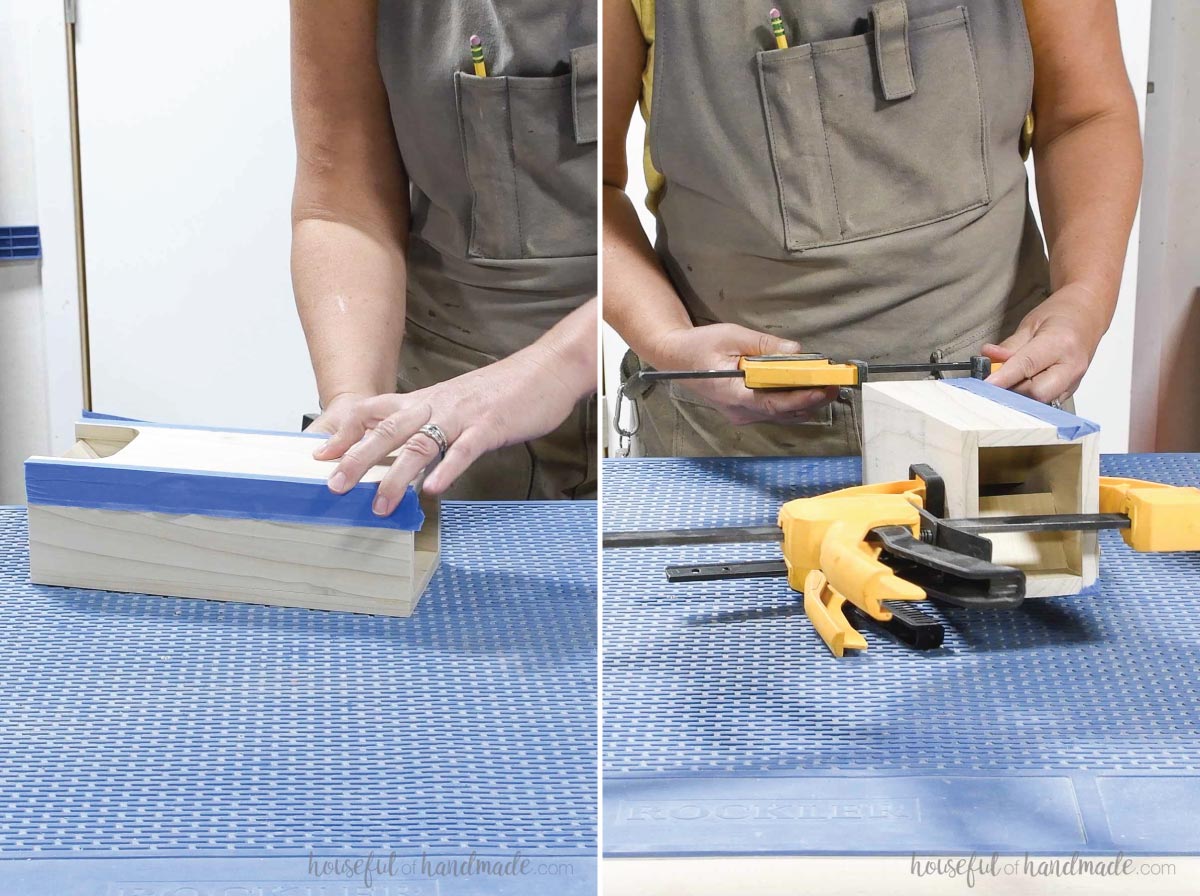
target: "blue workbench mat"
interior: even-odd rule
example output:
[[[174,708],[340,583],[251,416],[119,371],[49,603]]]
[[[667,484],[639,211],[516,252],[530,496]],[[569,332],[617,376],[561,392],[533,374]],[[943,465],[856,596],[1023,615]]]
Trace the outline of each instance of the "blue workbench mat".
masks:
[[[604,550],[604,845],[609,856],[903,853],[980,851],[1200,853],[1200,554],[1137,555],[1127,549],[1116,532],[1105,532],[1098,594],[1030,602],[1017,611],[988,613],[950,608],[932,611],[946,623],[945,645],[937,651],[917,652],[868,630],[869,650],[840,660],[831,656],[805,617],[799,598],[778,578],[668,585],[662,571],[667,564],[778,557],[778,545],[762,544],[633,548]],[[610,531],[773,523],[780,502],[858,483],[858,458],[612,460],[604,465],[604,528]],[[1200,457],[1193,455],[1105,456],[1104,473],[1183,484],[1200,483]]]
[[[437,893],[594,893],[596,833],[595,504],[591,502],[443,504],[443,563],[412,618],[405,619],[31,586],[22,509],[0,509],[0,713],[0,894],[147,893],[193,880],[248,885],[316,883],[307,874],[308,854],[379,855],[506,858],[519,853],[546,871],[504,881],[441,878]],[[372,894],[434,892],[418,867],[415,876],[376,880]]]

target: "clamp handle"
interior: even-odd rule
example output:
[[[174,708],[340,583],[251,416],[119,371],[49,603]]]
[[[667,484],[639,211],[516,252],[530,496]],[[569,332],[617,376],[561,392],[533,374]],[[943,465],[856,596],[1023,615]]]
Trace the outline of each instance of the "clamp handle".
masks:
[[[1118,477],[1100,477],[1099,484],[1101,513],[1122,513],[1130,518],[1130,526],[1122,531],[1122,536],[1128,546],[1139,552],[1167,552],[1200,551],[1200,489]]]
[[[859,384],[859,372],[856,365],[847,363],[838,364],[821,355],[803,354],[805,355],[745,356],[739,360],[738,368],[745,374],[744,385],[750,389],[791,389],[854,386]]]
[[[936,376],[953,371],[964,372],[975,378],[984,379],[1002,366],[1002,362],[994,362],[983,356],[976,356],[965,362],[939,362],[894,364],[859,361],[835,362],[820,354],[799,354],[793,355],[744,356],[739,359],[738,368],[744,376],[744,385],[750,389],[793,389],[861,386],[871,376],[879,374],[932,374]]]
[[[925,599],[924,590],[896,576],[891,568],[879,560],[882,549],[870,543],[867,536],[874,527],[890,525],[904,528],[915,536],[919,534],[921,498],[913,492],[921,484],[908,482],[853,488],[823,496],[792,501],[782,507],[778,518],[783,535],[783,552],[790,587],[803,593],[805,612],[833,654],[841,657],[846,649],[865,649],[867,643],[846,618],[843,608],[848,602],[878,622],[888,622],[893,618],[884,601]]]

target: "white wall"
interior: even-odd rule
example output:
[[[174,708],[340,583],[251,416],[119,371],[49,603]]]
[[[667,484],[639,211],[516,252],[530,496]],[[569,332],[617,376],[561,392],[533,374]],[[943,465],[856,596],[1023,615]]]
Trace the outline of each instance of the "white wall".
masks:
[[[42,331],[39,263],[31,261],[0,263],[0,421],[0,503],[18,503],[22,498],[20,467],[27,451],[41,449],[48,445],[45,408],[46,390]],[[31,74],[32,68],[28,26],[17,3],[0,5],[0,197],[0,226],[28,225],[37,222],[37,202],[34,175]]]
[[[289,89],[289,15],[286,1],[211,0],[199,5],[130,0],[115,5],[81,0],[77,33],[79,108],[93,406],[97,411],[167,422],[297,431],[303,413],[318,409],[315,383],[293,300],[289,271],[291,194],[295,160]]]
[[[0,504],[24,501],[22,462],[30,455],[65,447],[65,431],[56,427],[53,417],[77,414],[82,404],[75,283],[75,253],[66,88],[65,45],[61,10],[51,4],[0,4],[0,226],[41,225],[43,260],[0,263]]]
[[[290,194],[294,155],[290,122],[287,4],[216,0],[200,10],[141,1],[118,4],[80,3],[77,40],[93,409],[166,421],[296,429],[301,413],[317,408],[314,382],[292,301],[288,268]],[[43,260],[0,266],[0,504],[24,500],[22,462],[28,455],[61,452],[72,442],[73,423],[84,406],[64,4],[49,2],[33,4],[0,3],[0,224],[40,224]]]
[[[1133,324],[1137,284],[1138,226],[1135,221],[1116,316],[1076,397],[1077,412],[1101,424],[1101,450],[1110,453],[1125,452],[1129,445],[1131,388],[1133,368]],[[1117,0],[1123,50],[1141,115],[1144,120],[1150,29],[1150,3],[1145,0]],[[644,206],[646,187],[641,165],[644,137],[644,126],[639,113],[635,113],[625,150],[630,163],[629,193],[633,198],[646,231],[654,237],[654,218]],[[611,415],[616,386],[620,382],[616,367],[624,346],[615,332],[605,327],[605,381],[606,405]],[[609,426],[610,452],[617,442]]]
[[[1200,5],[1191,0],[1158,0],[1153,9],[1150,78],[1156,88],[1147,98],[1146,125],[1146,157],[1134,353],[1136,360],[1131,451],[1200,451],[1200,358],[1195,350],[1200,338],[1200,175],[1200,67],[1195,50],[1200,43]]]

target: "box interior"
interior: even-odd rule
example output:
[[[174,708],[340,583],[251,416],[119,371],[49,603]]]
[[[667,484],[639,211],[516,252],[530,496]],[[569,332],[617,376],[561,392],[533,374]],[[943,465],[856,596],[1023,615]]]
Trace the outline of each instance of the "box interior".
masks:
[[[1081,478],[1082,444],[978,448],[978,516],[1007,516],[1081,513],[1082,509]],[[1025,571],[1028,576],[1082,576],[1082,534],[1078,532],[986,534],[994,545],[993,560],[998,563],[1015,566]]]

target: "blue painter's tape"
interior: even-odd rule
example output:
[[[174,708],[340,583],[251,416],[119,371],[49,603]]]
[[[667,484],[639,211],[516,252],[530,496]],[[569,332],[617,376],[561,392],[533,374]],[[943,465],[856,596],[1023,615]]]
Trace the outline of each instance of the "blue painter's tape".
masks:
[[[135,424],[142,427],[152,427],[162,429],[180,429],[261,435],[297,437],[313,439],[329,439],[329,434],[320,433],[250,429],[219,426],[210,426],[160,423],[84,410],[81,415],[83,422],[110,423],[124,423]]]
[[[972,377],[962,377],[944,380],[947,384],[973,393],[1047,423],[1057,428],[1059,438],[1071,441],[1099,431],[1100,427],[1094,422],[1027,397]]]
[[[131,468],[46,459],[31,459],[25,465],[28,504],[263,520],[325,525],[417,531],[425,520],[415,490],[410,486],[394,513],[383,519],[370,511],[377,485],[361,484],[342,495],[333,494],[322,480],[174,470],[143,467]]]
[[[144,423],[145,421],[121,416],[106,414],[85,409],[81,413],[81,419],[85,421],[106,422],[137,423]]]

